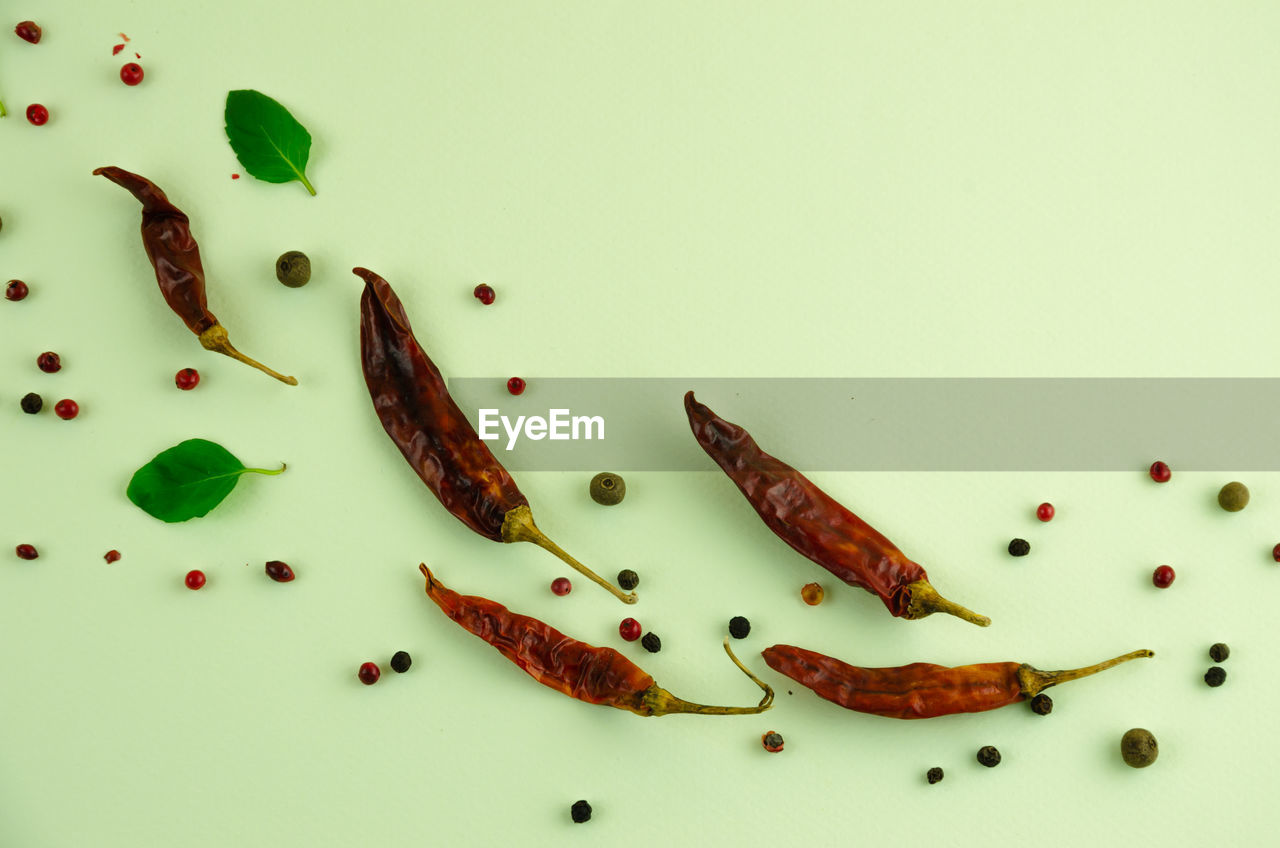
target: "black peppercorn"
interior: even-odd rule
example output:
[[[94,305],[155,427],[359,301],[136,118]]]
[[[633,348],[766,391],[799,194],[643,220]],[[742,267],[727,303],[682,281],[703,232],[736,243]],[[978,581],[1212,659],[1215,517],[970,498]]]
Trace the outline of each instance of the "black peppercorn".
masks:
[[[991,769],[1001,763],[1001,756],[998,750],[992,746],[983,746],[977,753],[977,759],[980,764]]]
[[[751,627],[750,622],[745,617],[739,616],[735,616],[729,620],[729,631],[731,636],[736,639],[742,639],[749,635]]]
[[[20,404],[22,411],[28,414],[35,414],[41,411],[43,404],[41,396],[35,393],[29,393],[22,397]]]
[[[654,632],[649,632],[644,634],[641,640],[641,644],[649,653],[658,653],[661,649],[661,640]]]
[[[623,500],[626,490],[625,482],[618,474],[603,472],[593,476],[589,486],[590,495],[594,501],[602,505],[615,505]]]
[[[590,820],[592,813],[592,806],[585,800],[580,800],[571,805],[571,816],[574,823],[583,823]]]
[[[412,659],[408,652],[402,651],[398,651],[393,656],[390,662],[390,666],[396,673],[404,673],[409,669],[412,663]]]
[[[1047,715],[1051,713],[1053,708],[1053,701],[1047,694],[1041,693],[1033,697],[1030,703],[1032,711],[1039,715]]]
[[[933,767],[928,770],[926,774],[926,778],[929,784],[932,785],[939,782],[943,779],[944,775],[943,769],[939,767]]]
[[[1027,555],[1030,550],[1030,544],[1026,540],[1019,538],[1012,539],[1008,546],[1008,550],[1009,554],[1015,557],[1021,557]]]
[[[289,287],[301,287],[309,282],[311,275],[311,268],[308,256],[300,251],[290,251],[281,255],[276,262],[276,276],[281,283]]]
[[[1122,756],[1126,764],[1136,768],[1144,768],[1155,762],[1158,756],[1158,745],[1155,738],[1148,730],[1141,728],[1135,728],[1126,732],[1122,738],[1120,746]]]
[[[1209,650],[1209,654],[1212,660],[1216,663],[1222,663],[1230,656],[1230,648],[1224,643],[1215,643]]]
[[[1216,687],[1220,686],[1224,683],[1227,676],[1226,670],[1219,666],[1213,666],[1205,673],[1204,677],[1205,683],[1211,687]]]
[[[628,569],[624,569],[618,573],[617,580],[619,587],[627,591],[635,589],[639,581],[639,577],[635,571]]]

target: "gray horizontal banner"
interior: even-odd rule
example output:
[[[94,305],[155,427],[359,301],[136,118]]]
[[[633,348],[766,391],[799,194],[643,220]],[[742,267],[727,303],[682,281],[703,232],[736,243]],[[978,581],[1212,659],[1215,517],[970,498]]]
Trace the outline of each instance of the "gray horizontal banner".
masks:
[[[746,428],[765,451],[802,470],[857,471],[1135,471],[1160,458],[1181,471],[1280,471],[1280,378],[1140,379],[536,379],[521,396],[511,396],[500,379],[465,378],[450,381],[450,391],[502,463],[514,471],[680,471],[716,469],[691,435],[682,400],[688,390],[722,418]]]

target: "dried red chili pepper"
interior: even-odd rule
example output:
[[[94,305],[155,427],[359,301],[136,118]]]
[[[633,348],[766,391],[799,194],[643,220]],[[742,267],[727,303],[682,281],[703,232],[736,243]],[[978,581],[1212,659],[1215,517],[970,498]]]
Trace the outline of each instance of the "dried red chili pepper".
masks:
[[[762,451],[745,429],[722,419],[694,398],[692,390],[685,395],[685,409],[695,438],[707,453],[737,485],[768,527],[789,545],[845,582],[876,594],[894,616],[917,619],[942,611],[983,627],[990,624],[990,620],[942,597],[928,581],[925,569],[905,556],[894,544],[788,464]]]
[[[480,438],[448,392],[443,377],[416,340],[402,304],[386,280],[363,267],[352,270],[366,282],[361,301],[361,350],[363,371],[375,410],[388,434],[423,481],[451,514],[482,536],[501,543],[531,542],[545,549],[626,603],[635,603],[636,595],[622,592],[562,550],[535,525],[528,502],[511,477]]]
[[[578,700],[628,710],[642,716],[659,716],[680,713],[711,715],[741,715],[761,713],[771,708],[774,697],[773,690],[743,665],[733,653],[726,637],[724,647],[731,660],[766,693],[756,707],[727,707],[696,704],[676,697],[655,683],[652,677],[613,648],[595,647],[567,636],[540,620],[512,612],[497,602],[476,596],[463,596],[441,584],[424,564],[419,567],[426,579],[426,593],[452,620],[485,641],[542,684]]]
[[[172,204],[160,188],[145,178],[117,167],[102,167],[93,171],[131,192],[143,206],[141,230],[144,247],[153,266],[160,289],[170,307],[198,337],[203,348],[223,354],[256,368],[289,385],[297,385],[296,378],[280,374],[236,350],[229,341],[227,331],[207,308],[204,273],[197,243],[191,233],[188,216]]]
[[[814,691],[822,697],[850,710],[901,719],[916,719],[990,710],[1031,698],[1047,688],[1093,674],[1133,659],[1154,656],[1151,650],[1138,650],[1086,668],[1061,671],[1041,671],[1029,665],[1012,662],[989,663],[952,667],[922,663],[890,668],[869,668],[854,666],[816,652],[787,645],[774,645],[761,653],[770,667]]]

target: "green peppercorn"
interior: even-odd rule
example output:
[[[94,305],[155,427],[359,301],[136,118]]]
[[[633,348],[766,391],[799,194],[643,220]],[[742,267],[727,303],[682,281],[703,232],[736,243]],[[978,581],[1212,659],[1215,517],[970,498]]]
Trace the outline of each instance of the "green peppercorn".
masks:
[[[1220,686],[1224,683],[1227,676],[1226,670],[1219,666],[1213,666],[1205,673],[1204,678],[1207,685],[1215,688]]]
[[[288,251],[278,258],[276,264],[276,276],[281,283],[289,287],[300,287],[308,283],[311,277],[311,270],[310,261],[307,255],[299,251]]]
[[[736,639],[742,639],[749,635],[751,628],[749,620],[742,616],[734,616],[729,623],[729,631],[731,636]]]
[[[658,653],[661,649],[661,640],[654,632],[646,632],[641,640],[641,644],[649,653]]]
[[[1216,663],[1222,663],[1230,656],[1230,648],[1224,643],[1215,643],[1209,650],[1209,654],[1212,660]]]
[[[983,746],[977,753],[977,759],[980,764],[989,768],[993,768],[1001,763],[1001,756],[998,750],[993,746]]]
[[[608,472],[602,472],[593,477],[589,486],[590,495],[595,502],[602,505],[615,505],[621,502],[625,496],[626,488],[625,483],[619,475]]]
[[[1229,512],[1236,512],[1244,509],[1248,504],[1250,497],[1249,491],[1243,483],[1233,481],[1223,486],[1218,495],[1218,502],[1221,508]]]
[[[1047,715],[1051,713],[1053,708],[1053,701],[1049,695],[1041,693],[1032,698],[1030,705],[1032,711],[1039,715]]]
[[[944,775],[943,769],[939,767],[933,767],[928,770],[926,774],[926,778],[929,784],[932,785],[939,782],[943,779]]]
[[[1009,554],[1015,557],[1021,557],[1027,555],[1030,550],[1030,545],[1026,540],[1019,538],[1015,538],[1009,543],[1008,548]]]
[[[571,817],[574,823],[583,823],[590,820],[592,813],[592,806],[585,800],[580,800],[571,805]]]
[[[617,580],[619,587],[627,591],[635,589],[638,584],[639,580],[637,573],[630,569],[624,569],[618,573]]]
[[[1158,745],[1156,739],[1147,729],[1135,728],[1128,731],[1123,735],[1120,745],[1121,753],[1125,763],[1135,768],[1144,768],[1154,763],[1158,756]]]

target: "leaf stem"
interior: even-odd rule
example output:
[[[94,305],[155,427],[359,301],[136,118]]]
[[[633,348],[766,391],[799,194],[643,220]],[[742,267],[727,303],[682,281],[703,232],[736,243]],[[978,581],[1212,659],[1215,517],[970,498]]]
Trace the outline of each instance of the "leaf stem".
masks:
[[[282,468],[274,470],[255,468],[245,468],[244,471],[268,475],[277,475],[285,471],[288,465],[282,462]]]
[[[4,117],[7,116],[7,112],[5,108],[2,100],[0,100],[0,117]]]
[[[316,196],[316,191],[304,174],[299,174],[299,178],[304,186],[309,192],[311,196]]]

